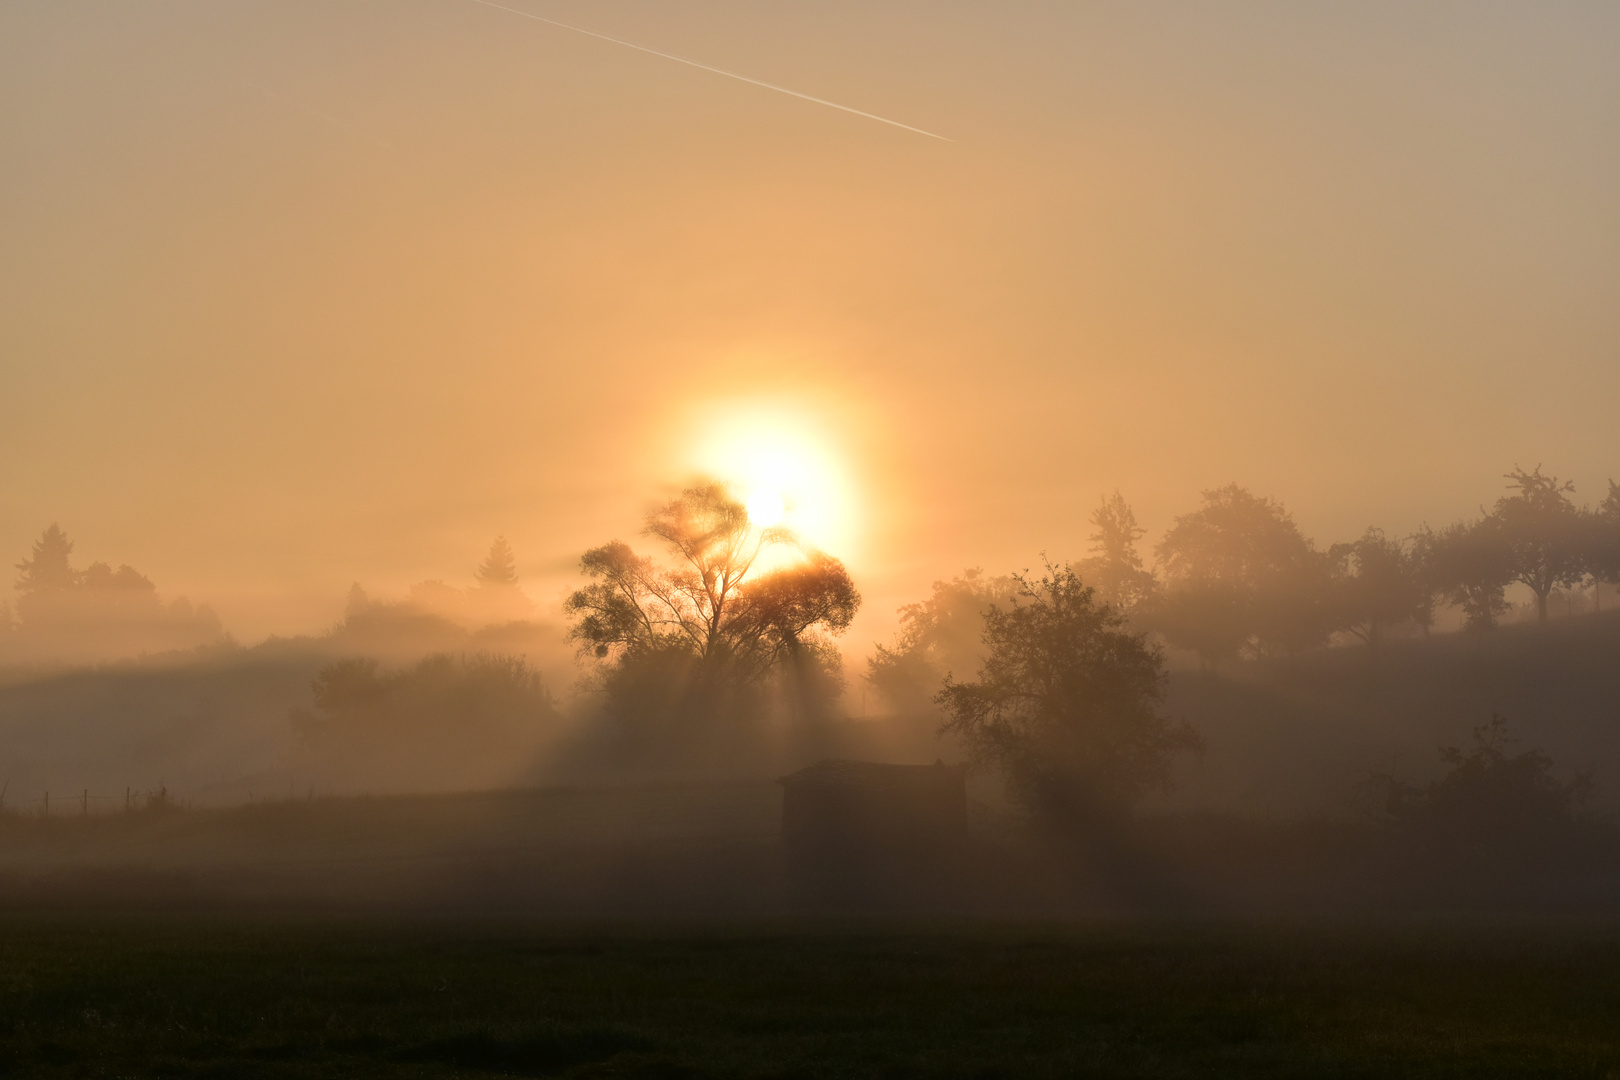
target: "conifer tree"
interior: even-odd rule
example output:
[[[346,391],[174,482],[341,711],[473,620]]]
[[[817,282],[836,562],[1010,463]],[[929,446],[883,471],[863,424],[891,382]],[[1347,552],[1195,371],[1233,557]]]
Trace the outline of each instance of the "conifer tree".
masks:
[[[480,587],[487,589],[512,588],[516,586],[518,581],[514,553],[508,541],[502,536],[498,536],[493,542],[486,559],[478,568],[475,575]]]
[[[69,589],[78,584],[81,575],[70,567],[69,558],[73,550],[73,544],[57,524],[53,523],[34,544],[31,557],[16,565],[20,575],[15,585],[17,591],[26,595],[47,591]]]
[[[1087,584],[1096,589],[1098,598],[1123,612],[1129,612],[1154,592],[1157,584],[1153,574],[1146,569],[1136,547],[1136,542],[1146,532],[1137,524],[1133,511],[1117,489],[1110,498],[1105,498],[1089,518],[1096,530],[1090,536],[1092,555],[1074,567]]]

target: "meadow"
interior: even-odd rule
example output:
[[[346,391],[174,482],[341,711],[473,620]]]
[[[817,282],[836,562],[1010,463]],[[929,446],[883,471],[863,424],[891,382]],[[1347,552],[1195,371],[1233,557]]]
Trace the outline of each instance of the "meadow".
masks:
[[[768,923],[647,928],[558,924],[213,920],[8,918],[0,935],[0,1073],[36,1077],[802,1077],[1613,1076],[1620,1071],[1620,933],[1596,928],[1529,929],[1507,925],[1265,926]]]

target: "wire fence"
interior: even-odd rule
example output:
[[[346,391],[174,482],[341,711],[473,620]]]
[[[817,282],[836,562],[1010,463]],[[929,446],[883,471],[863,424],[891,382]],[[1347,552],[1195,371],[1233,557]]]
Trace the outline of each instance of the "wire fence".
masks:
[[[48,790],[34,798],[16,798],[9,793],[9,783],[0,787],[0,813],[31,813],[44,817],[73,815],[86,816],[97,813],[128,812],[140,809],[174,807],[181,805],[162,783],[158,787],[150,789],[125,788],[122,794],[92,794],[88,788],[73,792],[52,792]]]

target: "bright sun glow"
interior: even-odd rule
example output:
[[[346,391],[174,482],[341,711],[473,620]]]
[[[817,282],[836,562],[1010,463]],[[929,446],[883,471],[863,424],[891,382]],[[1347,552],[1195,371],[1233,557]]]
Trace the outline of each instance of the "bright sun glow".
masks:
[[[786,511],[784,501],[779,493],[766,489],[760,489],[747,494],[745,505],[750,522],[762,528],[770,528],[779,524],[783,521]]]
[[[692,451],[691,466],[699,472],[729,482],[745,504],[751,522],[762,527],[786,527],[806,544],[845,558],[850,554],[851,491],[844,467],[834,451],[834,439],[814,420],[793,410],[766,403],[737,403],[705,418],[699,425],[706,435]]]

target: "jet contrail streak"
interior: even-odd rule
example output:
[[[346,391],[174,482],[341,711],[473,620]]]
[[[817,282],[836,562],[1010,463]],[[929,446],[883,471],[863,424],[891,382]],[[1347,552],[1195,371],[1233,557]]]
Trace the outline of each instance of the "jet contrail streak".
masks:
[[[477,3],[564,29],[647,53],[770,90],[873,120],[942,141],[953,142],[949,138],[887,118],[711,66],[689,59],[571,25],[487,0],[471,0]]]
[[[352,135],[361,138],[385,150],[394,151],[394,147],[364,131],[336,117],[288,95],[278,93],[262,87],[261,91],[267,98],[288,103],[302,111]]]

